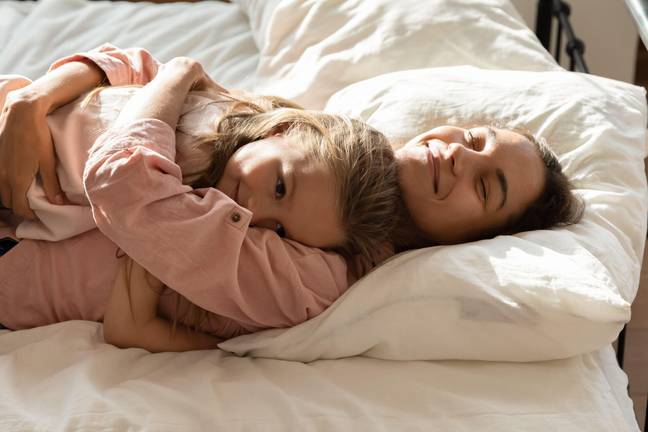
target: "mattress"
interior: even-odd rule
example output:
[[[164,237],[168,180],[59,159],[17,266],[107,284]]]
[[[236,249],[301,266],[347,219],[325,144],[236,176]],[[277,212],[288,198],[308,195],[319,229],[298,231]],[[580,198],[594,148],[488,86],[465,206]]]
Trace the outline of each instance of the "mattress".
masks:
[[[557,360],[525,362],[446,360],[440,361],[399,361],[361,356],[304,362],[236,355],[223,350],[152,354],[140,349],[123,350],[104,343],[100,323],[73,321],[18,332],[0,331],[0,427],[3,431],[96,430],[145,430],[168,431],[206,430],[323,431],[418,431],[559,431],[622,432],[638,430],[627,388],[627,377],[617,364],[610,344],[592,352]],[[274,2],[240,1],[236,4],[216,2],[167,4],[88,2],[80,0],[45,0],[36,4],[10,1],[0,3],[0,73],[18,73],[34,79],[45,72],[52,60],[72,52],[86,50],[108,41],[120,47],[143,45],[162,61],[181,55],[196,57],[222,84],[254,91],[268,86],[258,77],[274,65],[260,54],[264,41],[253,29]],[[525,42],[520,49],[530,50],[537,62],[528,67],[557,69],[544,54]]]

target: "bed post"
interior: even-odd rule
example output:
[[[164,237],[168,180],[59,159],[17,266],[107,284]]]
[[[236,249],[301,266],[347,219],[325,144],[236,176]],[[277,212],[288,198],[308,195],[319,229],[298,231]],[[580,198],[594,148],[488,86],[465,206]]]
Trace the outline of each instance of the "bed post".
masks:
[[[548,50],[551,38],[553,5],[553,0],[538,0],[536,20],[536,27],[535,31],[538,38],[544,47]]]
[[[565,50],[570,58],[570,70],[580,72],[589,73],[588,69],[583,57],[585,49],[585,45],[583,41],[575,36],[573,29],[569,20],[571,9],[568,3],[562,0],[538,0],[537,6],[536,25],[536,34],[538,38],[547,51],[551,52],[550,47],[553,22],[554,17],[558,24],[558,29],[554,57],[559,64],[560,60],[560,54],[562,46],[562,35],[564,31],[566,39]]]

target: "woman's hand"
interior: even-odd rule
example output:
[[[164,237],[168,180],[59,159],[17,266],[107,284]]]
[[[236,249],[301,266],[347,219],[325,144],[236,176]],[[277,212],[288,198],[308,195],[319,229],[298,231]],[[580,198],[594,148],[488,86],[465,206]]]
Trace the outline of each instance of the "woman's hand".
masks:
[[[63,204],[61,190],[55,169],[56,161],[54,148],[50,132],[45,120],[50,104],[29,86],[10,92],[7,96],[0,117],[0,198],[3,206],[13,210],[14,214],[29,219],[36,219],[35,215],[30,208],[27,199],[27,192],[37,173],[40,175],[47,198],[53,203]]]

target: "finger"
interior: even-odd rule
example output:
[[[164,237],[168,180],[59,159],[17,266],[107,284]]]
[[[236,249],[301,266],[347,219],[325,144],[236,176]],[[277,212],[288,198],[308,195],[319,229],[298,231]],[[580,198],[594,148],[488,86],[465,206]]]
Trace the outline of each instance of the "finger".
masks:
[[[36,216],[30,208],[28,201],[25,194],[20,194],[12,196],[13,200],[12,207],[13,209],[13,213],[24,218],[31,220],[35,220]]]
[[[208,87],[212,90],[218,92],[226,93],[229,92],[225,88],[215,81],[207,74],[205,73],[204,77]]]
[[[7,185],[5,184],[0,190],[0,199],[2,206],[6,208],[11,209],[12,202],[11,201],[11,188]]]

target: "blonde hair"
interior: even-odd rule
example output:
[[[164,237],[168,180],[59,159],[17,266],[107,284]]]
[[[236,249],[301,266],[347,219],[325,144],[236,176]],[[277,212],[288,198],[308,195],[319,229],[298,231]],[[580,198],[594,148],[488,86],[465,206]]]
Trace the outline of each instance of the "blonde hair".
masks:
[[[207,156],[197,171],[183,173],[183,182],[195,188],[214,187],[222,176],[228,160],[242,146],[278,133],[291,138],[294,142],[304,146],[309,157],[326,165],[336,178],[338,216],[342,222],[345,234],[344,241],[331,249],[348,259],[360,255],[371,261],[377,259],[381,249],[390,239],[390,233],[397,222],[393,217],[399,206],[399,190],[394,153],[386,137],[365,123],[345,116],[301,109],[298,105],[281,97],[253,96],[243,92],[218,95],[230,103],[229,109],[213,123],[213,133],[199,138],[193,145],[193,149],[204,151],[207,147]],[[175,328],[176,322],[192,322],[195,330],[207,319],[207,312],[193,304],[181,319],[177,313],[180,307],[180,299],[176,305]]]

